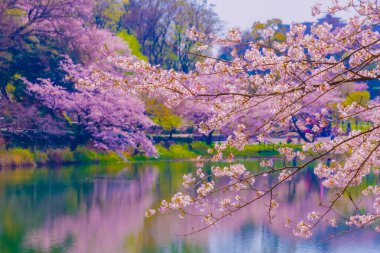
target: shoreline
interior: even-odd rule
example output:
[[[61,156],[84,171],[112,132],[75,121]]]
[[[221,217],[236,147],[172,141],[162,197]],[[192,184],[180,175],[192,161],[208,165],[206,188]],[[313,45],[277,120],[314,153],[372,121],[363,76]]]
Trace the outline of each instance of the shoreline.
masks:
[[[125,160],[114,152],[106,152],[92,149],[85,147],[80,147],[75,151],[71,151],[67,148],[54,149],[50,149],[43,151],[17,148],[5,150],[0,150],[0,169],[9,168],[32,168],[44,166],[48,166],[77,165],[113,163],[126,164],[134,162],[165,161],[195,161],[200,155],[204,161],[209,161],[212,156],[207,151],[211,147],[202,142],[195,142],[190,145],[183,143],[174,144],[167,148],[163,147],[160,143],[155,145],[159,154],[159,158],[149,157],[142,154],[132,155],[128,152],[123,153]],[[281,146],[286,146],[300,149],[300,145],[290,144],[269,144],[251,144],[246,146],[245,149],[240,151],[229,147],[224,154],[234,153],[236,160],[243,160],[259,158],[280,157],[277,148]]]

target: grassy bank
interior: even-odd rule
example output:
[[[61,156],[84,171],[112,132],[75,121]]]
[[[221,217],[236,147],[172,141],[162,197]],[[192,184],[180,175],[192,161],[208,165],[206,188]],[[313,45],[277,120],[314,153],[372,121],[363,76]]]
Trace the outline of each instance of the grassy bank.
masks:
[[[124,162],[115,152],[100,152],[84,147],[79,147],[76,151],[72,152],[69,148],[51,149],[44,151],[32,151],[28,149],[23,149],[19,148],[4,150],[0,150],[0,167],[31,167],[39,165],[54,164],[96,163],[119,162]],[[131,155],[131,152],[124,153],[125,157],[130,161],[169,160],[176,160],[193,159],[199,156],[207,158],[212,156],[206,151],[211,148],[211,147],[202,142],[194,142],[190,144],[185,143],[179,144],[172,144],[170,147],[166,148],[160,144],[156,144],[156,147],[159,153],[159,158],[149,157],[142,155]],[[234,153],[236,158],[248,159],[248,158],[264,156],[274,156],[279,155],[277,149],[284,144],[255,144],[246,146],[244,150],[241,151],[230,148],[226,150],[225,154]],[[301,147],[298,145],[285,145],[292,147],[297,148]]]
[[[194,142],[190,145],[186,143],[182,144],[176,144],[172,145],[168,148],[165,148],[161,145],[157,143],[156,147],[160,155],[158,158],[147,157],[143,155],[131,156],[127,159],[133,161],[158,160],[168,160],[189,159],[193,159],[199,156],[207,158],[212,156],[206,151],[211,148],[211,147],[202,142]],[[284,146],[300,149],[302,145],[294,144],[254,144],[250,145],[247,145],[244,150],[237,150],[232,148],[228,148],[225,152],[225,154],[235,153],[234,154],[236,158],[246,159],[256,157],[277,156],[280,154],[277,150],[279,147]]]
[[[97,152],[93,150],[83,147],[79,147],[76,151],[72,152],[68,148],[56,149],[51,149],[44,151],[32,151],[28,149],[23,149],[19,148],[4,150],[0,150],[0,167],[30,167],[38,165],[53,164],[62,164],[85,163],[119,162],[123,160],[116,154],[111,152]]]

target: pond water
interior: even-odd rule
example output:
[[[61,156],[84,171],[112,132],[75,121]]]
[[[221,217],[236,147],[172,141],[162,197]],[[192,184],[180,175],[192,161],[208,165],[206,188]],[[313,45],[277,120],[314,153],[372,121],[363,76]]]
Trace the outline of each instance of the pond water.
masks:
[[[0,170],[0,253],[31,252],[115,253],[154,252],[172,253],[177,252],[198,252],[233,253],[252,252],[257,253],[288,252],[311,253],[318,252],[339,253],[362,252],[369,253],[380,252],[380,235],[368,230],[355,231],[348,233],[342,233],[342,227],[334,228],[322,225],[310,240],[302,240],[293,237],[292,231],[284,226],[284,221],[288,217],[298,220],[305,217],[310,210],[322,200],[332,194],[320,186],[320,181],[308,170],[278,190],[281,200],[285,202],[278,211],[275,220],[269,225],[264,207],[252,206],[236,213],[218,226],[195,235],[184,237],[176,235],[183,233],[200,224],[196,219],[179,219],[176,215],[145,219],[144,214],[146,209],[156,207],[162,198],[167,198],[181,186],[182,174],[194,170],[193,162],[148,162],[142,163],[77,166],[46,168]],[[354,209],[349,203],[340,203],[336,210],[344,215]],[[247,166],[251,168],[257,167],[257,161],[247,161]],[[371,184],[378,180],[373,176],[366,179]],[[336,235],[331,240],[330,235]]]

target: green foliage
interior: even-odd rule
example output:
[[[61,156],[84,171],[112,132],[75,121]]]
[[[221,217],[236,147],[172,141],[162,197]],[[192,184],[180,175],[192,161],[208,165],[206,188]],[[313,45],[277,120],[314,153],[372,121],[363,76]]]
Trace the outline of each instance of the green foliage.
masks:
[[[79,146],[77,150],[72,152],[69,148],[49,149],[45,152],[37,150],[33,152],[27,149],[20,149],[0,150],[0,167],[28,167],[38,165],[49,164],[98,163],[107,163],[124,162],[115,152],[100,152],[84,147]],[[194,142],[190,144],[185,143],[177,144],[173,144],[168,148],[166,148],[160,144],[156,144],[155,146],[159,154],[159,158],[148,157],[142,154],[135,155],[125,154],[129,161],[164,160],[179,160],[194,159],[199,156],[211,158],[211,154],[206,151],[211,147],[202,142]],[[280,146],[285,146],[300,149],[300,145],[292,144],[255,144],[251,145],[247,145],[244,150],[240,151],[233,148],[227,148],[223,154],[227,155],[233,152],[236,158],[248,158],[260,156],[278,156],[279,154],[277,150]]]
[[[74,157],[73,155],[68,148],[64,148],[66,149],[50,149],[46,151],[48,159],[45,163],[56,164],[70,163],[74,162]]]
[[[155,146],[158,152],[159,156],[159,158],[170,157],[171,155],[170,151],[165,148],[160,144],[156,144]]]
[[[16,88],[12,83],[8,83],[6,86],[6,88],[5,88],[7,93],[9,94],[13,94],[16,89]]]
[[[59,155],[61,163],[83,163],[104,162],[120,162],[121,158],[116,155],[118,154],[113,153],[99,152],[99,153],[94,150],[84,147],[78,147],[75,151],[71,152],[68,148],[59,150],[55,150]],[[52,160],[51,159],[50,163],[57,163]]]
[[[165,130],[167,130],[169,131],[181,126],[182,122],[180,117],[176,115],[172,114],[161,114],[163,115],[159,115],[153,118],[153,122],[160,126]]]
[[[286,40],[286,38],[285,34],[278,32],[276,32],[273,37],[273,40],[277,41],[281,41],[281,42]]]
[[[96,152],[92,150],[82,147],[78,147],[76,151],[72,152],[74,157],[74,161],[89,162],[97,162],[98,160],[98,156]]]
[[[123,7],[124,4],[128,4],[129,0],[97,0],[96,3],[94,10],[95,14],[95,20],[98,26],[115,31],[117,30],[121,17],[125,14],[125,10]]]
[[[180,117],[174,114],[171,109],[165,106],[165,105],[154,99],[150,100],[146,100],[146,110],[148,114],[149,114],[153,121],[155,123],[163,128],[164,130],[171,131],[181,126],[182,125],[182,121]]]
[[[211,147],[210,146],[203,142],[195,142],[191,144],[191,151],[192,151],[198,155],[205,156],[203,157],[208,157],[212,155],[207,152]]]
[[[211,148],[203,142],[194,142],[190,144],[185,143],[181,144],[173,144],[167,149],[160,144],[156,144],[155,146],[159,154],[159,158],[153,158],[147,157],[143,155],[132,156],[128,156],[128,159],[132,161],[162,160],[193,159],[199,156],[209,158],[213,155],[206,151]],[[301,144],[251,144],[253,145],[248,145],[242,150],[237,150],[234,148],[228,148],[224,151],[224,155],[234,154],[236,158],[244,159],[256,157],[260,157],[279,156],[279,152],[277,151],[279,147],[289,147],[293,148],[297,150],[301,150]]]
[[[169,149],[167,149],[160,144],[156,144],[155,146],[158,152],[159,156],[158,158],[153,158],[145,156],[146,155],[129,156],[128,159],[132,161],[136,161],[157,160],[167,160],[188,159],[193,159],[200,155],[196,153],[191,150],[188,144],[184,143],[185,144],[174,144],[169,147]]]
[[[0,167],[18,167],[31,166],[35,166],[36,164],[34,160],[34,157],[31,151],[27,149],[15,148],[17,149],[4,150],[0,150]]]
[[[182,159],[189,159],[197,157],[197,154],[189,150],[189,148],[188,144],[174,144],[169,147],[169,149],[164,148],[162,145],[158,144],[157,143],[156,147],[158,151],[160,160],[166,160],[171,159],[169,160]]]
[[[100,163],[104,163],[111,162],[109,163],[116,162],[120,162],[124,161],[115,153],[113,152],[102,152],[98,154],[98,160]]]
[[[66,119],[69,124],[72,124],[73,121],[72,120],[66,112],[62,112],[62,116]]]
[[[282,26],[282,21],[279,19],[271,19],[266,21],[266,23],[257,22],[253,23],[250,33],[250,37],[255,41],[262,39],[263,39],[262,34],[262,33],[265,29],[272,28],[275,32],[274,36],[270,39],[272,40],[279,41],[283,42],[282,41],[286,40],[286,28]]]
[[[64,150],[61,155],[62,155],[62,159],[63,163],[71,163],[76,161],[76,159],[74,157],[73,151],[72,153],[69,149],[64,149]]]
[[[233,153],[236,158],[247,158],[261,156],[279,156],[279,152],[277,151],[279,147],[289,147],[297,149],[301,149],[301,145],[295,144],[251,144],[253,145],[248,145],[243,149],[245,150],[237,150],[234,148],[228,148],[224,151],[224,155],[229,155],[227,154]]]
[[[27,15],[26,11],[18,8],[10,8],[5,10],[5,14],[13,17],[20,17],[25,16]]]
[[[78,147],[77,150],[72,152],[69,148],[53,149],[49,149],[45,152],[37,150],[33,152],[27,149],[18,149],[0,150],[0,167],[27,167],[34,166],[37,164],[43,165],[44,164],[60,164],[83,163],[97,163],[118,162],[122,162],[122,160],[116,153],[112,152],[98,152],[94,150],[84,147]]]
[[[36,150],[34,153],[34,161],[38,164],[47,164],[48,160],[48,156],[46,152],[41,152],[43,151]]]
[[[196,158],[197,156],[198,155],[191,151],[190,152],[188,144],[175,144],[170,146],[169,150],[173,157],[176,158],[182,159],[189,158]]]
[[[370,95],[369,91],[365,91],[367,90],[363,91],[356,91],[349,94],[348,94],[346,99],[343,104],[345,106],[351,105],[354,101],[355,102],[362,105],[366,105],[370,99]]]
[[[130,34],[125,30],[120,31],[117,35],[125,41],[128,45],[130,49],[132,54],[142,60],[148,61],[148,59],[145,55],[141,53],[141,46],[137,39],[134,35]]]
[[[350,122],[351,128],[353,130],[357,130],[364,131],[368,130],[373,126],[371,122],[369,122],[363,121],[357,118],[350,118],[347,122],[346,120],[342,127],[343,132],[346,132],[347,128],[347,123]]]
[[[17,81],[18,80],[22,77],[21,76],[20,74],[14,74],[8,81],[5,86],[5,90],[7,94],[11,101],[16,101],[18,96],[20,92],[20,86]]]

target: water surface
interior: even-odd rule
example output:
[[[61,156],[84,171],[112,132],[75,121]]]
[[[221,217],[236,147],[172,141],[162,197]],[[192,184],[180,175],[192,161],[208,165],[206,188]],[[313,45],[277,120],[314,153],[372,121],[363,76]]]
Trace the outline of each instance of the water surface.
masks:
[[[159,201],[170,196],[181,186],[182,174],[195,170],[192,162],[149,162],[143,163],[97,165],[26,169],[14,169],[0,170],[0,253],[39,252],[107,253],[137,252],[172,253],[177,252],[198,253],[202,252],[229,253],[253,252],[258,253],[287,252],[312,253],[316,252],[337,253],[364,252],[368,253],[380,252],[380,235],[367,230],[352,232],[329,239],[330,236],[340,234],[343,228],[333,228],[323,225],[318,229],[311,240],[300,240],[292,236],[292,231],[285,227],[284,223],[287,218],[301,219],[322,200],[326,200],[332,193],[321,187],[319,181],[310,171],[306,171],[292,181],[282,186],[278,191],[282,204],[273,223],[269,225],[264,205],[250,207],[238,212],[218,226],[195,235],[186,237],[176,236],[202,224],[197,219],[179,219],[176,215],[145,219],[144,215],[145,209],[157,207]],[[354,209],[349,203],[340,203],[336,209],[343,215]],[[247,161],[247,166],[253,169],[257,167],[257,161]],[[372,184],[378,180],[373,175],[365,180]]]

